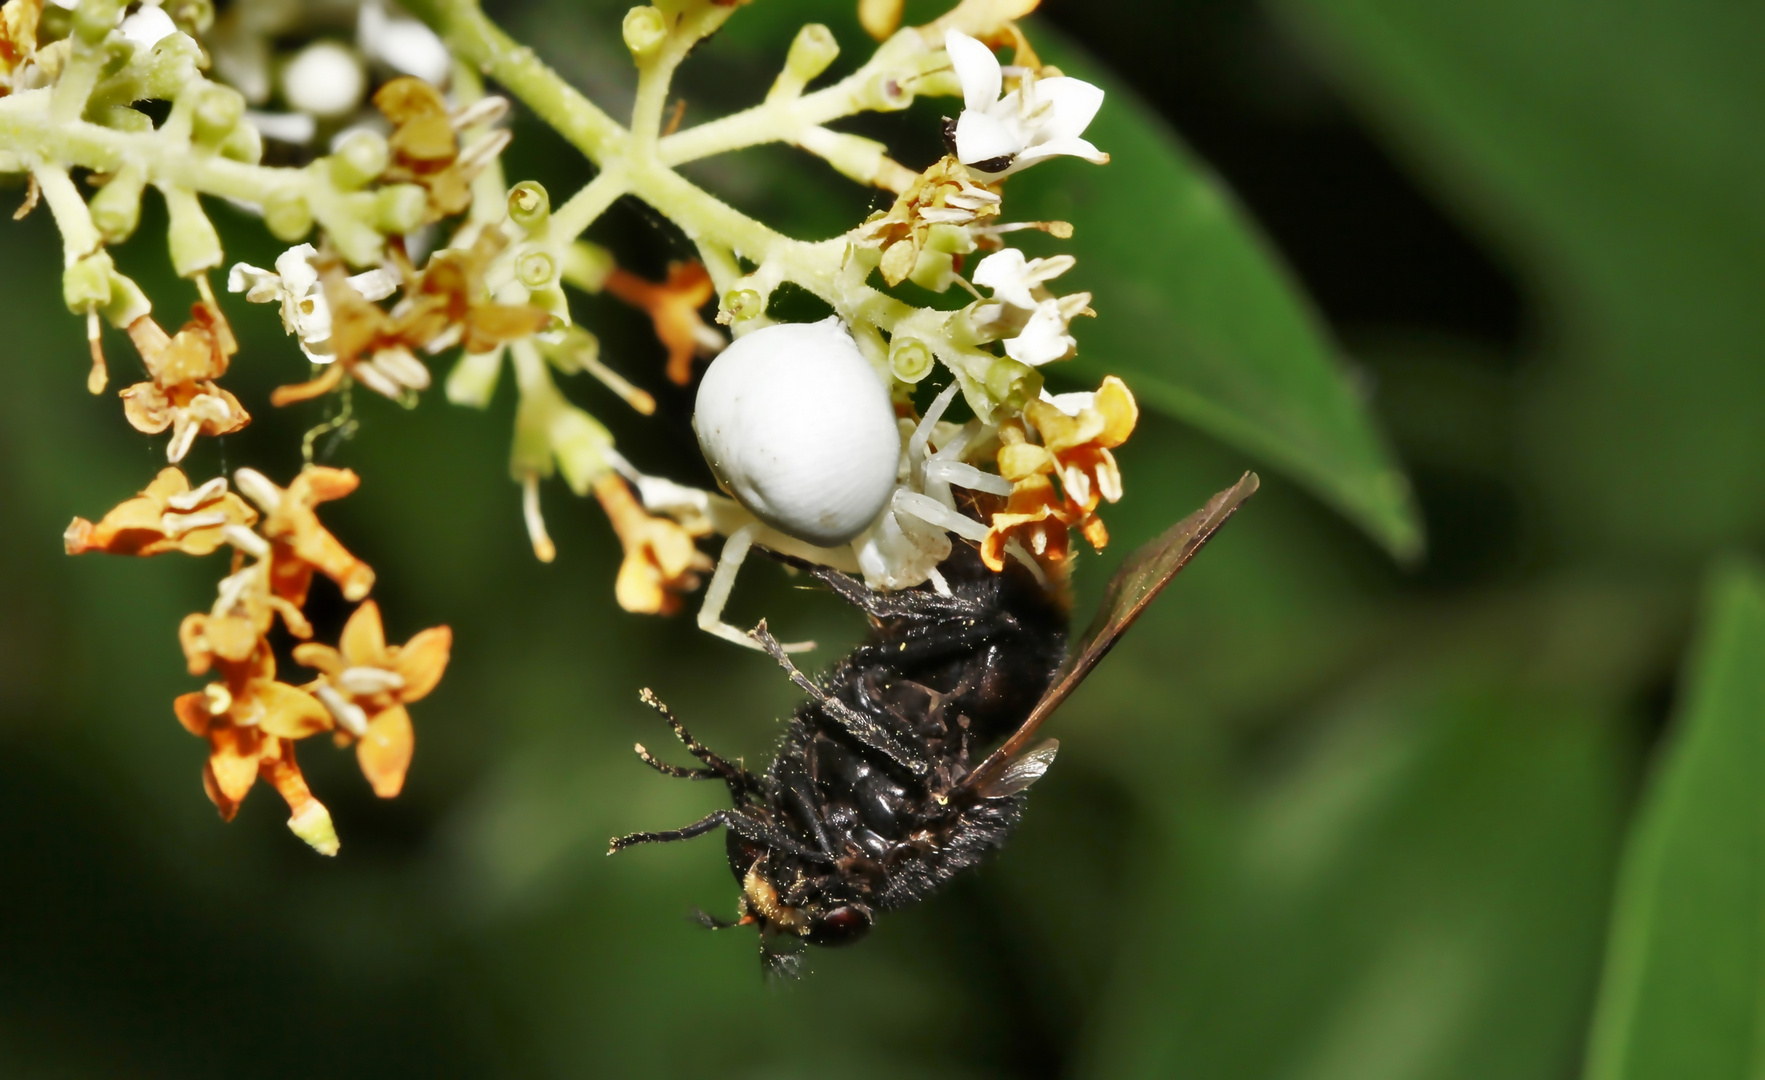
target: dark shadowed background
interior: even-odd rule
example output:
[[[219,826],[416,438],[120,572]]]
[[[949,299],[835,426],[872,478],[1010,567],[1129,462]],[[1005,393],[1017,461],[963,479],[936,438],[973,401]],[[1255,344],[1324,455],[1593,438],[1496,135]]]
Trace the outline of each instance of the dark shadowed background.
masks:
[[[1115,545],[1078,565],[1084,610],[1119,557],[1253,466],[1266,486],[1057,718],[1063,752],[1004,856],[848,951],[817,953],[802,984],[763,983],[751,934],[695,929],[690,908],[732,914],[736,895],[717,839],[603,856],[609,835],[686,823],[717,804],[720,789],[665,782],[630,756],[632,741],[667,742],[636,691],[651,686],[715,748],[761,760],[795,694],[773,665],[673,621],[626,615],[612,601],[618,547],[597,507],[549,484],[544,497],[559,561],[532,559],[507,471],[512,385],[482,414],[430,394],[414,412],[358,394],[362,429],[330,456],[364,480],[325,520],[376,571],[393,638],[442,622],[456,631],[453,667],[415,714],[417,758],[400,799],[374,800],[348,753],[303,743],[302,766],[339,825],[341,855],[323,860],[287,833],[284,804],[264,788],[225,826],[201,791],[202,744],[177,726],[169,703],[187,689],[176,623],[211,602],[219,560],[65,558],[60,532],[140,489],[163,461],[163,444],[128,429],[114,396],[87,396],[81,323],[60,306],[58,245],[46,212],[0,227],[0,665],[0,1073],[18,1077],[548,1076],[825,1077],[1565,1078],[1581,1073],[1624,835],[1681,690],[1679,675],[1711,560],[1765,539],[1765,8],[1703,0],[1614,4],[1582,0],[1049,0],[1032,33],[1052,60],[1111,91],[1091,135],[1115,163],[1052,162],[1011,181],[1009,213],[1067,217],[1100,320],[1080,326],[1083,377],[1157,371],[1186,330],[1157,283],[1199,270],[1160,240],[1180,169],[1216,172],[1307,292],[1413,481],[1430,548],[1407,570],[1272,460],[1150,407],[1122,457],[1128,495],[1109,518]],[[837,71],[868,54],[849,3],[758,0],[694,55],[680,81],[689,124],[759,99],[800,22],[826,20],[847,49]],[[244,344],[228,382],[257,419],[191,454],[193,478],[248,463],[285,477],[321,404],[271,411],[266,393],[307,370],[269,310],[227,302]],[[662,414],[644,422],[580,379],[568,387],[651,472],[701,481],[686,393],[666,389],[646,324],[609,300],[572,297],[612,364],[661,396]],[[882,203],[810,158],[768,148],[697,166],[694,178],[795,236],[830,236]],[[617,114],[631,91],[616,2],[497,4],[492,14]],[[731,617],[822,641],[821,663],[857,639],[856,615],[767,567],[745,574]],[[651,277],[691,251],[663,222],[627,199],[590,234]],[[524,115],[506,164],[562,197],[590,175],[575,154]],[[939,154],[935,101],[852,124],[919,169]],[[159,203],[118,260],[168,312],[190,297],[165,264]],[[218,208],[230,257],[268,266],[277,249],[254,222]],[[328,591],[313,601],[321,637],[337,632],[345,605]]]

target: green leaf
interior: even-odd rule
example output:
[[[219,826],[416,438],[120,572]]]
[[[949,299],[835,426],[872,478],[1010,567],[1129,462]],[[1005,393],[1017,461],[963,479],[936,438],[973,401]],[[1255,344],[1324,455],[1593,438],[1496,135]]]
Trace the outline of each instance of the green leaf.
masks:
[[[1618,842],[1626,769],[1608,710],[1511,672],[1457,660],[1366,686],[1313,730],[1308,746],[1289,748],[1283,769],[1264,769],[1221,796],[1167,788],[1158,797],[1174,807],[1172,850],[1145,861],[1164,870],[1135,918],[1124,970],[1100,1010],[1084,1075],[1103,1077],[1193,1077],[1211,1080],[1553,1080],[1564,1075],[1580,1053],[1586,991],[1599,963],[1598,910]]]
[[[1688,569],[1702,566],[1710,549],[1765,535],[1765,487],[1755,482],[1765,455],[1765,366],[1758,361],[1765,319],[1757,288],[1765,273],[1765,142],[1764,6],[1719,0],[1614,5],[1594,0],[1284,0],[1279,6],[1328,62],[1338,82],[1388,136],[1387,142],[1503,248],[1543,310],[1536,322],[1552,331],[1540,341],[1552,361],[1530,378],[1526,439],[1548,523],[1574,548],[1679,556]]]
[[[1703,627],[1690,667],[1688,697],[1627,852],[1589,1057],[1590,1080],[1740,1080],[1759,1076],[1765,1067],[1765,582],[1753,568],[1732,566],[1716,574]]]
[[[1042,25],[1032,34],[1045,60],[1107,89],[1106,103],[1086,134],[1113,159],[1101,168],[1066,159],[1043,164],[1010,180],[1005,210],[1012,220],[1059,219],[1075,223],[1074,239],[1058,247],[1079,256],[1078,268],[1060,282],[1063,289],[1091,289],[1100,318],[1079,324],[1080,359],[1058,371],[1093,383],[1107,372],[1122,375],[1144,405],[1168,414],[1283,470],[1366,530],[1399,559],[1414,559],[1423,550],[1422,526],[1407,482],[1359,391],[1297,283],[1221,183],[1193,158],[1160,117],[1120,81]]]

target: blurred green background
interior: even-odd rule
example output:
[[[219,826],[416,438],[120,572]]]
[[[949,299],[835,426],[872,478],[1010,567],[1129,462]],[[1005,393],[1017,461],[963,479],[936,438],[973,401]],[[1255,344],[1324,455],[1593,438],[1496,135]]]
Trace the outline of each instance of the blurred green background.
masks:
[[[662,781],[630,756],[632,741],[667,742],[636,690],[652,686],[714,748],[760,761],[795,695],[771,664],[672,621],[625,615],[611,598],[618,548],[596,506],[547,485],[557,564],[533,561],[506,469],[513,387],[480,414],[430,395],[413,412],[358,394],[362,429],[329,459],[363,474],[363,489],[324,516],[372,566],[394,638],[445,621],[457,636],[448,679],[416,709],[417,757],[404,795],[375,801],[347,753],[304,743],[301,761],[344,841],[336,860],[319,859],[285,831],[286,808],[265,788],[225,827],[201,791],[202,744],[176,726],[169,702],[188,688],[174,628],[211,599],[219,561],[65,558],[60,531],[142,488],[164,451],[125,426],[114,396],[86,396],[81,328],[59,305],[58,247],[46,213],[0,228],[6,391],[0,399],[0,1072],[9,1077],[379,1076],[1481,1078],[1756,1076],[1765,965],[1765,589],[1743,558],[1765,534],[1765,7],[1709,0],[1121,0],[1048,0],[1032,35],[1054,61],[1111,91],[1091,135],[1115,163],[1052,162],[1011,181],[1007,212],[1075,222],[1073,285],[1098,291],[1076,379],[1117,370],[1139,390],[1148,414],[1122,456],[1129,494],[1109,518],[1115,545],[1079,565],[1083,611],[1118,558],[1252,466],[1266,485],[1057,718],[1063,752],[1004,856],[848,951],[817,953],[802,984],[762,982],[751,935],[698,931],[688,909],[731,913],[736,892],[715,839],[602,857],[610,834],[685,823],[719,803],[720,790]],[[694,55],[680,81],[688,124],[758,100],[800,22],[827,21],[856,63],[867,51],[848,2],[758,0]],[[594,385],[569,385],[648,470],[699,480],[686,393],[667,390],[646,324],[614,303],[572,298],[614,365],[661,395],[662,414],[643,423]],[[192,454],[193,478],[248,463],[286,477],[320,404],[273,413],[266,392],[306,370],[269,311],[229,304],[245,345],[228,382],[257,417],[250,429]],[[696,166],[695,178],[791,233],[832,235],[882,203],[808,158],[770,148]],[[493,5],[508,28],[617,112],[631,92],[615,2]],[[824,663],[861,633],[854,613],[766,568],[745,576],[731,616],[822,641]],[[627,200],[591,234],[651,277],[691,250],[663,221]],[[506,163],[560,197],[589,176],[580,160],[524,115]],[[936,157],[937,101],[853,123],[917,169]],[[168,272],[154,209],[119,261],[169,313],[190,297]],[[230,257],[268,266],[276,248],[249,220],[219,209]],[[313,601],[321,638],[347,610],[328,590]]]

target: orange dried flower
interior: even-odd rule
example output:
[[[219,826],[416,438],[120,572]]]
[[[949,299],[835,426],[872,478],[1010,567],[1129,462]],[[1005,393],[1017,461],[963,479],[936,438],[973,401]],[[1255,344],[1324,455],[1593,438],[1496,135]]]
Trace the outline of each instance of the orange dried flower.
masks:
[[[406,705],[427,696],[439,682],[449,661],[452,639],[451,629],[443,625],[419,632],[403,646],[387,645],[379,608],[373,600],[359,606],[345,625],[338,648],[312,642],[295,647],[294,660],[322,673],[309,687],[337,722],[339,741],[357,740],[358,763],[377,795],[383,798],[395,797],[402,788],[414,748],[414,735]]]
[[[285,798],[292,813],[288,827],[322,854],[336,854],[338,843],[328,811],[313,797],[296,763],[293,742],[332,727],[331,715],[313,694],[277,680],[274,658],[267,644],[260,641],[245,660],[220,662],[223,678],[200,691],[183,694],[174,701],[174,712],[187,731],[209,740],[210,752],[204,770],[204,788],[225,820],[231,820],[260,774]]]
[[[471,181],[497,156],[510,140],[507,131],[498,131],[461,151],[456,131],[480,119],[469,110],[458,114],[450,113],[439,90],[418,78],[407,76],[388,81],[373,97],[374,104],[395,127],[389,139],[391,161],[382,178],[388,183],[414,183],[426,188],[432,220],[464,212],[471,203]]]
[[[630,612],[648,614],[672,614],[681,607],[680,593],[698,588],[700,574],[712,570],[714,562],[696,548],[692,532],[674,521],[648,515],[619,476],[609,473],[595,482],[595,492],[626,552],[616,581],[615,594],[620,606]]]
[[[667,278],[662,282],[652,282],[617,267],[610,271],[603,286],[606,291],[622,301],[649,314],[656,334],[668,353],[666,372],[668,378],[677,385],[686,385],[691,381],[693,360],[696,355],[719,352],[727,343],[719,333],[704,322],[699,310],[712,299],[715,289],[709,274],[699,261],[671,263]]]
[[[994,570],[1002,568],[1006,544],[1019,538],[1046,567],[1059,567],[1070,557],[1065,528],[1075,526],[1094,548],[1100,550],[1108,543],[1108,530],[1095,512],[1102,501],[1117,502],[1122,494],[1120,470],[1111,451],[1129,438],[1139,418],[1137,404],[1124,383],[1115,376],[1107,376],[1097,392],[1031,401],[1023,413],[1043,441],[1029,442],[1024,424],[1012,421],[1001,426],[997,460],[1002,477],[1014,484],[1007,508],[993,516],[992,530],[982,548],[983,557]],[[1057,497],[1050,477],[1058,477],[1064,496]]]
[[[1034,473],[1017,481],[1003,511],[993,514],[990,529],[979,550],[984,563],[994,571],[1002,571],[1014,540],[1046,568],[1063,577],[1070,558],[1069,519],[1067,508],[1048,477],[1041,473]]]
[[[140,432],[157,435],[171,427],[173,436],[167,448],[168,462],[181,462],[197,434],[215,436],[234,432],[249,424],[250,416],[234,396],[213,382],[227,371],[230,356],[238,350],[235,339],[218,309],[203,302],[193,306],[192,319],[170,338],[150,316],[142,316],[129,325],[128,331],[148,370],[151,379],[121,390],[126,419]]]
[[[227,490],[225,478],[217,477],[193,490],[181,470],[168,466],[143,492],[112,509],[96,524],[76,516],[63,537],[68,555],[91,551],[144,556],[175,550],[194,555],[208,555],[223,544],[226,525],[249,527],[257,521],[257,512],[237,495]]]
[[[333,580],[349,601],[361,600],[370,591],[376,575],[369,566],[349,552],[318,520],[314,508],[321,503],[344,497],[359,487],[359,477],[351,470],[309,465],[283,490],[253,469],[239,469],[234,477],[241,491],[265,513],[259,532],[270,542],[272,589],[276,596],[303,607],[312,572],[315,568]]]

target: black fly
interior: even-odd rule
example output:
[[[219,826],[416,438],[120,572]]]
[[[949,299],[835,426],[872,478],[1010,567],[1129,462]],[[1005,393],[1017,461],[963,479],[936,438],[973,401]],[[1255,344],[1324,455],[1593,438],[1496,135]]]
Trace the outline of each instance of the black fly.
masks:
[[[643,693],[702,767],[684,768],[660,762],[639,744],[641,760],[665,775],[726,783],[734,804],[679,830],[633,834],[613,840],[611,852],[637,844],[683,840],[725,827],[730,868],[742,887],[740,920],[730,923],[699,914],[706,926],[757,925],[767,967],[780,975],[799,974],[803,945],[844,945],[865,936],[878,914],[918,901],[1001,846],[1022,815],[1026,791],[1051,765],[1059,744],[1051,739],[1031,744],[1042,723],[1084,679],[1162,588],[1258,486],[1256,475],[1250,474],[1130,557],[1113,578],[1093,624],[1072,652],[1065,651],[1068,619],[1064,604],[1020,564],[993,573],[963,544],[939,567],[952,595],[921,588],[892,593],[876,592],[840,572],[812,566],[811,572],[870,617],[872,637],[816,683],[798,671],[762,622],[753,633],[809,697],[791,717],[772,765],[758,775],[704,748],[651,692]],[[1003,742],[976,765],[972,757],[1002,738]]]

